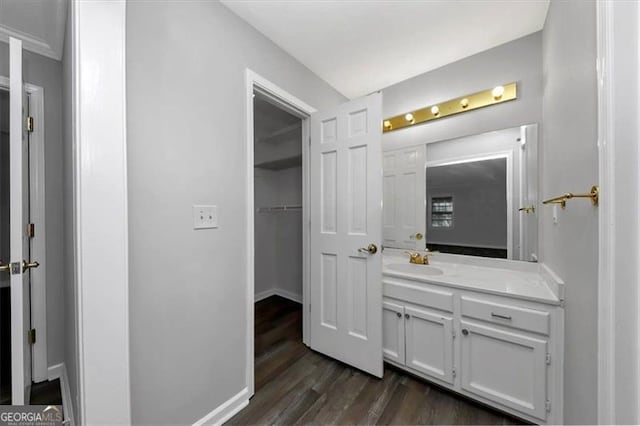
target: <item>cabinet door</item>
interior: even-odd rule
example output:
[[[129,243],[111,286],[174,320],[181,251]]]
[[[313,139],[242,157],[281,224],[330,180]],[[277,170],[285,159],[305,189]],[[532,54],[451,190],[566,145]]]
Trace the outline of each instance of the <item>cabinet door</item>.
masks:
[[[546,419],[546,391],[547,387],[546,368],[547,341],[516,333],[503,331],[494,327],[482,326],[467,322],[461,321],[461,382],[462,389],[482,397],[533,416],[542,420]]]
[[[383,302],[383,352],[384,358],[404,365],[405,361],[405,336],[404,313],[404,306],[389,302]]]
[[[411,368],[422,373],[450,384],[454,382],[453,365],[453,322],[451,317],[417,308],[405,307],[406,349],[406,365]]]

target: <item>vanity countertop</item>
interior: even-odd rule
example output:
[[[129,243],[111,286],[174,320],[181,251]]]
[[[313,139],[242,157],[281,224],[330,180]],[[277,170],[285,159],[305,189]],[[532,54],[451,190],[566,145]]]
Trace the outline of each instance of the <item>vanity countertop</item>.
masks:
[[[477,258],[471,258],[464,256],[441,254],[432,255],[430,266],[410,264],[407,256],[398,252],[388,253],[386,249],[383,258],[383,276],[393,277],[499,295],[534,301],[547,304],[561,305],[561,298],[553,291],[554,286],[552,282],[553,277],[541,270],[541,265],[533,263]]]

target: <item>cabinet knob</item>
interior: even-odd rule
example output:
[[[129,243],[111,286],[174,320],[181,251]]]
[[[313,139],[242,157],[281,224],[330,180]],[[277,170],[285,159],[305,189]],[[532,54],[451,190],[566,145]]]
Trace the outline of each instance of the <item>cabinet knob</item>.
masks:
[[[405,318],[408,319],[410,318],[410,315],[409,314],[405,314]]]
[[[403,315],[399,312],[396,313],[398,318],[401,318],[402,316]]]
[[[462,333],[465,337],[466,336],[469,334],[469,331],[466,329],[462,329]]]

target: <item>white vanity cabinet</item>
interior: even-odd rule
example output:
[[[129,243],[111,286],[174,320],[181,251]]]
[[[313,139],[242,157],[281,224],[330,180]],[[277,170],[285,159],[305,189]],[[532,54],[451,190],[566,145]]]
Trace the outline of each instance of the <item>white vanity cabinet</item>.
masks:
[[[406,366],[433,378],[452,384],[454,376],[453,355],[453,318],[449,316],[425,309],[413,307],[405,307],[405,362]]]
[[[563,308],[557,304],[548,304],[497,295],[385,276],[383,280],[383,349],[385,361],[466,396],[532,422],[558,424],[562,423]]]

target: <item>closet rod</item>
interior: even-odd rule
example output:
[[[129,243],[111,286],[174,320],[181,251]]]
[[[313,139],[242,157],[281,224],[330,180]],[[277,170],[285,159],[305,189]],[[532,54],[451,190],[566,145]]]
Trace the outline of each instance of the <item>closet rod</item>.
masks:
[[[281,205],[283,206],[278,206],[258,207],[257,210],[259,212],[266,212],[279,211],[298,210],[302,209],[302,205]]]

